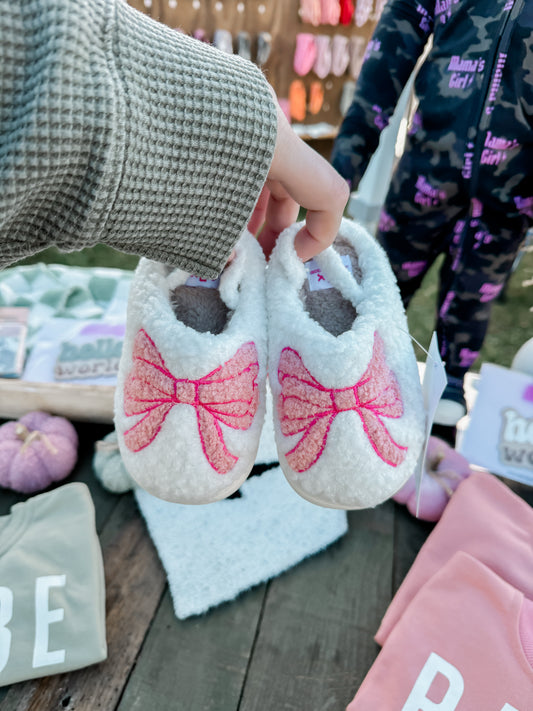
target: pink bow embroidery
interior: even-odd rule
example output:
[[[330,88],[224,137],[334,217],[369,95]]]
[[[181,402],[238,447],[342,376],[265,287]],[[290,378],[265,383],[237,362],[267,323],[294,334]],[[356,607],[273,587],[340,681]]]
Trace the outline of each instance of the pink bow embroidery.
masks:
[[[293,471],[303,472],[310,468],[320,457],[325,447],[330,427],[336,416],[342,412],[354,410],[360,417],[366,434],[376,454],[389,465],[396,467],[404,460],[407,449],[394,441],[382,421],[382,417],[399,418],[404,412],[398,383],[394,374],[385,362],[384,343],[376,331],[371,361],[364,374],[354,386],[338,389],[329,389],[321,385],[306,369],[298,352],[286,346],[281,353],[278,369],[278,378],[282,389],[278,399],[278,411],[283,435],[288,436],[304,432],[299,441],[285,456]]]
[[[125,445],[133,452],[140,451],[154,440],[161,428],[168,413],[176,405],[183,404],[195,407],[202,449],[210,465],[220,474],[226,474],[239,459],[226,448],[220,423],[237,430],[247,430],[251,425],[258,406],[258,387],[256,382],[259,368],[256,346],[253,342],[246,343],[225,363],[198,380],[176,378],[168,369],[156,346],[145,330],[141,329],[136,335],[133,346],[133,365],[126,378],[124,390],[124,411],[127,416],[145,415],[124,434]]]

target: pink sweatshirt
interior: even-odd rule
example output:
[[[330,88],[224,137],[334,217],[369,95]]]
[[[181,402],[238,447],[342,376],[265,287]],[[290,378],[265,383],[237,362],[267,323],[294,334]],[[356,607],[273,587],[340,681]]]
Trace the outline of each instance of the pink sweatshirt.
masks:
[[[456,551],[464,551],[480,561],[528,597],[533,599],[533,510],[527,503],[493,475],[477,471],[461,483],[448,504],[440,520],[424,544],[386,612],[375,638],[379,644],[383,645],[407,607],[421,587],[438,571],[445,566]],[[530,707],[533,711],[533,692]],[[475,711],[487,711],[481,707]]]
[[[533,711],[533,602],[524,598],[523,594],[480,562],[464,552],[457,552],[418,592],[390,633],[384,646],[347,711]],[[529,566],[529,578],[533,577],[533,567]]]

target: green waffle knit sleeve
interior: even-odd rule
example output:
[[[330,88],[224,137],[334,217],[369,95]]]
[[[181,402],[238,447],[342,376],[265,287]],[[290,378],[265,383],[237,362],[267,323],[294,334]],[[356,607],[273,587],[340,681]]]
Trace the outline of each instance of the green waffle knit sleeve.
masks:
[[[239,56],[229,55],[154,21],[118,0],[2,0],[0,16],[0,267],[53,244],[64,250],[74,250],[101,242],[125,252],[137,254],[178,267],[206,278],[218,275],[249,218],[270,167],[276,138],[276,106],[261,70]]]

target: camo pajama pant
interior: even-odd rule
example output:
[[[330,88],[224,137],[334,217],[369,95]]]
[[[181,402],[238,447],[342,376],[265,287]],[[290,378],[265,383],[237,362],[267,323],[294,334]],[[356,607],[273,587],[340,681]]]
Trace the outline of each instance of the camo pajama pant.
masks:
[[[524,215],[518,214],[514,205],[506,209],[496,201],[465,198],[459,182],[429,180],[417,169],[412,154],[404,154],[395,173],[380,220],[377,237],[388,255],[406,307],[420,285],[426,273],[438,256],[444,253],[444,260],[440,268],[437,302],[436,329],[440,349],[448,375],[462,379],[478,356],[487,331],[492,302],[502,290],[527,231],[528,221]]]

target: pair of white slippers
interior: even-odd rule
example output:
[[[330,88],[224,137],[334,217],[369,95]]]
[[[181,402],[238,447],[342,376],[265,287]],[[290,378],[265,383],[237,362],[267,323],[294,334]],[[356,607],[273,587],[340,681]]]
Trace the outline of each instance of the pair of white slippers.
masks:
[[[215,282],[204,282],[182,271],[142,258],[131,285],[125,339],[116,392],[115,423],[123,463],[138,485],[159,498],[186,504],[204,504],[227,497],[238,489],[253,468],[264,418],[267,372],[274,403],[274,429],[281,468],[292,487],[305,499],[322,506],[347,509],[372,507],[391,497],[413,473],[423,446],[425,417],[418,370],[398,289],[384,251],[362,227],[344,219],[334,244],[306,265],[295,255],[294,238],[302,224],[293,225],[281,234],[267,266],[257,239],[245,231],[236,247],[234,258]]]

